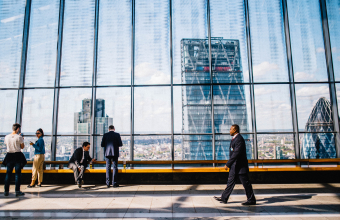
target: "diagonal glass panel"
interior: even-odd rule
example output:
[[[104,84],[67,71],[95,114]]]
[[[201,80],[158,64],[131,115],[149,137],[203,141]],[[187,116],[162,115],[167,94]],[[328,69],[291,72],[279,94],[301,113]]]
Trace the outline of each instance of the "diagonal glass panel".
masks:
[[[336,154],[335,137],[334,133],[301,133],[299,134],[300,140],[300,148],[301,158],[304,159],[315,159],[332,158],[336,158]]]
[[[176,135],[174,138],[174,148],[175,160],[212,160],[213,158],[212,137],[212,135]]]

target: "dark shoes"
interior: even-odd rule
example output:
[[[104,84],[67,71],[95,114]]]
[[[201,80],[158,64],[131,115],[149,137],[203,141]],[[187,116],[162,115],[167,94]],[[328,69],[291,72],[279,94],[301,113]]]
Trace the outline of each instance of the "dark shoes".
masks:
[[[110,188],[110,185],[107,185],[107,188]]]
[[[24,196],[26,194],[20,191],[16,191],[16,196]]]
[[[248,201],[243,203],[241,204],[243,205],[256,205],[256,201]]]
[[[9,196],[9,192],[4,192],[4,196]]]
[[[113,188],[115,188],[119,187],[119,184],[115,184],[114,183]]]
[[[78,188],[81,188],[82,186],[81,181],[77,181]]]
[[[42,187],[42,185],[40,184],[38,184],[37,187]]]
[[[226,200],[225,202],[221,197],[218,197],[214,196],[213,198],[218,201],[222,203],[227,204]]]
[[[36,185],[31,186],[33,185],[28,185],[27,188],[34,188],[35,186]]]

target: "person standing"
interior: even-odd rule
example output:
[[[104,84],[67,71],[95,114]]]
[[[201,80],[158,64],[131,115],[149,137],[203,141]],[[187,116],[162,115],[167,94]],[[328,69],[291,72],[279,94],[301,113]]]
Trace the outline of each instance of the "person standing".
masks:
[[[41,187],[41,184],[43,180],[43,165],[45,158],[45,144],[43,139],[44,133],[42,129],[40,128],[35,132],[36,136],[38,139],[35,143],[31,142],[30,141],[30,145],[34,147],[35,151],[34,162],[33,160],[32,176],[32,180],[31,184],[26,187],[31,188],[35,186],[35,182],[38,176],[38,187]]]
[[[84,142],[82,145],[82,147],[76,149],[73,154],[69,162],[68,167],[69,168],[73,170],[74,174],[75,181],[78,185],[79,188],[81,188],[83,183],[83,178],[84,172],[89,162],[95,162],[96,160],[91,158],[89,154],[90,144],[89,142]]]
[[[10,181],[13,169],[14,167],[15,169],[15,192],[16,196],[21,196],[25,195],[24,193],[20,191],[21,177],[21,169],[25,166],[27,162],[24,155],[21,151],[21,149],[24,149],[24,139],[21,135],[20,131],[21,125],[17,123],[15,123],[12,127],[13,132],[10,134],[5,136],[4,144],[6,145],[7,149],[7,153],[3,163],[4,166],[7,166],[7,170],[5,180],[4,193],[5,197],[9,195],[9,189]]]
[[[113,125],[109,125],[109,132],[104,134],[103,138],[102,139],[101,145],[104,149],[104,155],[106,162],[106,184],[109,189],[110,185],[110,179],[111,167],[111,163],[113,163],[112,186],[114,187],[118,187],[120,185],[114,180],[116,180],[116,176],[118,172],[118,163],[119,151],[119,147],[123,146],[121,139],[120,134],[115,132],[115,129]]]
[[[230,158],[224,167],[227,171],[229,169],[229,175],[226,188],[220,197],[213,197],[217,200],[223,203],[227,203],[230,195],[232,192],[236,182],[237,178],[239,178],[245,189],[247,197],[247,202],[242,203],[242,205],[256,205],[256,200],[251,183],[250,183],[248,175],[249,171],[248,162],[246,152],[246,147],[245,142],[243,138],[239,132],[239,126],[235,124],[230,127],[230,135],[234,137],[231,140],[229,152]]]

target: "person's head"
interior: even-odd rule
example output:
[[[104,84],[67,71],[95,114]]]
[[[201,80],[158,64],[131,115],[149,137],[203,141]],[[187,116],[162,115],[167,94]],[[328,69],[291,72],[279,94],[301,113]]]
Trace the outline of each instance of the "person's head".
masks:
[[[90,143],[88,142],[84,142],[82,145],[82,147],[84,150],[85,151],[89,151],[90,147]]]
[[[35,132],[37,133],[35,133],[38,138],[39,138],[44,136],[44,133],[42,129],[40,128]]]
[[[237,124],[233,124],[230,129],[230,135],[233,136],[237,134],[238,132],[239,134],[239,126]]]
[[[109,126],[109,131],[115,131],[115,127],[112,125]]]
[[[15,133],[19,133],[21,126],[19,123],[15,123],[14,125],[13,123],[12,129]]]

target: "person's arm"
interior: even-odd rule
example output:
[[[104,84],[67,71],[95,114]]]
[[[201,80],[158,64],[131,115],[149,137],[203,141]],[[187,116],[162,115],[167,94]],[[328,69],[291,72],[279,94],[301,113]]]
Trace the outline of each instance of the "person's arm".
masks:
[[[25,145],[24,144],[24,140],[22,136],[19,137],[20,144],[20,148],[23,149],[24,149]]]
[[[82,154],[82,152],[82,151],[77,149],[76,151],[75,149],[74,156],[74,162],[77,167],[80,168],[80,162],[82,155],[79,159],[79,156],[80,152]]]
[[[44,147],[44,142],[42,138],[39,138],[36,143],[32,145],[36,150],[37,148],[37,151],[41,152],[43,147]]]
[[[106,140],[105,133],[104,135],[101,142],[101,147],[106,147]]]
[[[242,149],[242,145],[243,145],[242,141],[237,141],[239,142],[235,143],[235,146],[234,151],[231,157],[226,164],[227,167],[230,168],[231,168],[232,164],[234,163],[241,153]]]
[[[118,146],[121,147],[123,146],[122,139],[121,141],[121,136],[119,135],[118,134],[119,140],[118,139],[119,143]]]

